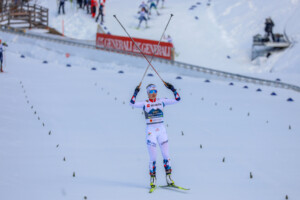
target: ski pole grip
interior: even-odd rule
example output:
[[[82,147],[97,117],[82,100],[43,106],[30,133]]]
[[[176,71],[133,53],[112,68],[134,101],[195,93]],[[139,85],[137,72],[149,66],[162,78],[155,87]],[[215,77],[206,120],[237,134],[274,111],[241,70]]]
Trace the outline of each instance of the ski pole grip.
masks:
[[[171,14],[171,18],[172,17],[175,15]]]

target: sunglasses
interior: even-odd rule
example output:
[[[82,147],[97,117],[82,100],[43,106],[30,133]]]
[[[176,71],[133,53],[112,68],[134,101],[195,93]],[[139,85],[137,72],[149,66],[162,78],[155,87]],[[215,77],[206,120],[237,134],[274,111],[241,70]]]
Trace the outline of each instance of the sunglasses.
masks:
[[[150,89],[149,94],[151,94],[155,93],[156,95],[157,91],[158,90],[151,90]]]

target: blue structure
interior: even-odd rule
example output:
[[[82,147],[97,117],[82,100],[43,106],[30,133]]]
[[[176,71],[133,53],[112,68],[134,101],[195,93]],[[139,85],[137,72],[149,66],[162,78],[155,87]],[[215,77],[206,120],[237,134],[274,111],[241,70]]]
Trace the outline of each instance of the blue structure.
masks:
[[[207,80],[204,81],[207,83],[209,83],[211,81],[207,79]]]
[[[182,79],[182,77],[181,76],[177,76],[176,79]]]
[[[49,62],[45,60],[44,62],[43,60],[43,64],[47,64]]]
[[[263,91],[259,88],[255,91],[259,92]]]
[[[68,64],[65,66],[70,67],[71,67],[71,64]]]
[[[25,56],[23,55],[19,56],[22,58],[25,58]]]
[[[118,72],[118,73],[123,74],[125,72],[121,70],[119,71]]]
[[[242,88],[247,89],[248,89],[248,86],[246,85]]]
[[[192,5],[189,9],[190,10],[192,10],[197,7],[196,5]]]
[[[228,84],[231,86],[233,86],[235,84],[231,82],[231,83]]]
[[[152,77],[153,77],[153,74],[152,73],[148,73],[147,76]]]
[[[273,93],[272,91],[271,96],[277,96],[277,95],[274,91]]]
[[[91,70],[96,71],[94,70],[98,70],[94,67],[92,67]]]
[[[295,101],[291,98],[288,98],[287,100],[288,102],[292,102]]]

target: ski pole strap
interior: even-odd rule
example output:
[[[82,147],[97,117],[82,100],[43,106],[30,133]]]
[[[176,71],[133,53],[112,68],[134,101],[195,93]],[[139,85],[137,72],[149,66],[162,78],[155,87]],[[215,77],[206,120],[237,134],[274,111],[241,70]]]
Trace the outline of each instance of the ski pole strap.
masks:
[[[175,91],[177,90],[173,91],[174,96],[176,101],[180,101],[181,98],[180,97],[177,91]]]
[[[138,95],[139,90],[135,89],[134,93],[130,101],[132,104],[135,104],[137,93]]]
[[[135,104],[137,94],[134,94],[131,99],[130,102],[131,104]]]

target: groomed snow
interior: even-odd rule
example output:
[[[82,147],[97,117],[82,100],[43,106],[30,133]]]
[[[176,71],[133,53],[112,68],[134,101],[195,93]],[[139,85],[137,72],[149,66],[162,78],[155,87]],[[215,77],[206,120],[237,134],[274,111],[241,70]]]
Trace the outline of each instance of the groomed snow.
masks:
[[[300,94],[293,91],[261,86],[262,92],[256,92],[257,85],[247,84],[248,89],[243,88],[245,84],[234,82],[234,86],[229,86],[229,82],[214,80],[209,83],[204,82],[206,77],[196,76],[183,75],[182,70],[172,68],[156,63],[155,65],[165,80],[174,84],[183,99],[181,103],[165,108],[166,125],[169,138],[174,180],[177,184],[192,189],[185,193],[160,189],[149,195],[148,155],[145,142],[145,125],[142,110],[132,109],[128,104],[135,86],[138,84],[146,66],[146,62],[138,58],[89,50],[38,41],[12,35],[3,34],[10,47],[6,51],[6,61],[5,73],[0,73],[0,194],[3,199],[45,200],[62,199],[106,199],[206,199],[244,200],[263,199],[269,200],[284,199],[287,194],[291,200],[299,197],[300,168],[299,155],[300,108],[299,104]],[[174,98],[155,75],[146,78],[137,100],[146,99],[145,86],[150,82],[158,85],[160,97]],[[165,184],[164,174],[161,156],[158,160],[158,185]],[[71,56],[66,59],[65,52],[71,52]],[[293,98],[295,102],[286,102],[289,97]],[[183,76],[181,80],[174,79],[179,75]],[[123,70],[125,74],[119,74],[118,70]],[[277,96],[271,96],[271,92],[276,92]],[[251,171],[253,178],[249,178]],[[110,61],[115,58],[115,62]]]
[[[181,103],[165,108],[165,122],[169,138],[174,181],[180,186],[192,188],[187,192],[158,189],[153,194],[149,194],[148,154],[146,149],[144,116],[141,110],[131,108],[128,104],[134,89],[138,84],[147,65],[146,61],[140,58],[48,42],[1,32],[0,38],[9,45],[5,52],[4,73],[0,73],[0,199],[23,200],[56,200],[61,199],[80,200],[115,199],[126,200],[157,199],[253,200],[260,199],[269,200],[296,199],[300,198],[300,148],[299,144],[300,138],[300,92],[237,82],[230,86],[230,82],[157,62],[153,63],[164,80],[174,84],[182,98]],[[112,14],[117,14],[133,36],[158,39],[170,13],[175,15],[167,33],[172,36],[179,55],[177,60],[273,80],[279,78],[283,81],[299,85],[299,27],[298,18],[299,0],[273,1],[245,0],[211,1],[210,7],[206,6],[207,1],[203,1],[193,10],[189,10],[191,5],[196,5],[197,1],[166,0],[166,8],[158,10],[163,14],[150,20],[150,29],[135,30],[138,1],[107,0],[105,25],[113,34],[126,35],[113,19]],[[252,35],[258,32],[263,33],[263,21],[268,15],[274,19],[276,33],[285,30],[296,43],[285,52],[272,55],[268,60],[261,59],[251,63],[249,55]],[[95,40],[96,22],[82,10],[75,11],[67,2],[66,16],[56,16],[56,1],[36,0],[50,8],[50,25],[60,30],[62,18],[65,24],[65,34],[70,37],[87,40]],[[158,84],[158,97],[174,98],[150,68],[153,77],[146,77],[136,101],[146,99],[145,86],[150,83]],[[164,171],[160,155],[157,164],[159,186],[165,184]],[[287,98],[292,98],[294,102],[288,102]],[[66,59],[66,52],[71,56]],[[256,92],[259,87],[263,92]],[[181,80],[175,78],[181,76]]]
[[[139,31],[135,29],[138,23],[138,6],[143,1],[129,0],[107,0],[105,10],[106,13],[104,25],[110,33],[118,35],[127,35],[112,16],[116,14],[132,36],[157,40],[159,39],[171,13],[175,14],[165,35],[171,35],[175,46],[177,54],[176,60],[193,64],[227,71],[255,76],[271,76],[274,80],[283,74],[283,78],[293,83],[297,83],[287,77],[291,76],[295,79],[300,80],[299,66],[300,60],[298,43],[300,35],[300,27],[298,21],[299,17],[300,2],[297,0],[281,1],[267,0],[263,1],[257,0],[229,0],[225,1],[219,0],[184,0],[186,1],[179,0],[165,1],[165,7],[163,10],[159,5],[159,11],[161,15],[152,14],[149,24],[150,28],[146,29],[142,27]],[[38,0],[38,2],[50,9],[50,25],[61,31],[62,29],[62,20],[64,20],[64,25],[65,35],[74,38],[89,40],[95,40],[97,27],[94,19],[84,11],[80,9],[76,10],[74,6],[69,3],[66,4],[66,15],[57,16],[57,5],[55,1]],[[266,17],[272,17],[275,23],[274,32],[281,33],[286,32],[293,43],[292,47],[281,53],[274,53],[271,57],[258,59],[251,63],[251,51],[252,37],[258,33],[264,34],[264,23]],[[209,1],[211,6],[206,6]],[[192,5],[196,7],[191,10]]]

